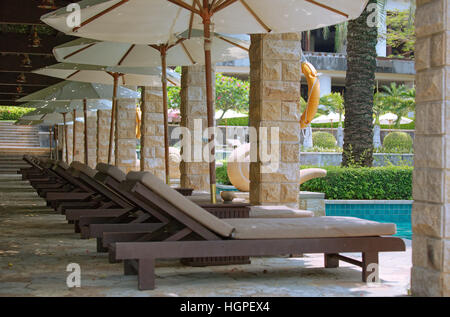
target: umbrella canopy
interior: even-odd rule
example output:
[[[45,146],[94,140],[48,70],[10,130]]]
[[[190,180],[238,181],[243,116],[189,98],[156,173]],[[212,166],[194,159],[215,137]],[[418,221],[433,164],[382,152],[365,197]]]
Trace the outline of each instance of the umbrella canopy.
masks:
[[[136,44],[161,43],[176,42],[172,34],[182,32],[183,29],[203,28],[204,57],[206,84],[206,99],[208,123],[208,128],[214,128],[214,111],[213,80],[211,75],[212,65],[212,55],[211,51],[213,40],[211,26],[214,25],[215,31],[221,33],[259,33],[282,32],[299,32],[336,24],[358,17],[367,5],[368,0],[281,0],[277,1],[269,0],[224,0],[220,1],[214,0],[193,1],[181,0],[86,0],[79,3],[81,8],[80,16],[81,20],[79,25],[70,25],[68,18],[71,13],[63,9],[47,14],[41,18],[44,22],[65,33],[77,36],[119,42],[132,42]],[[216,202],[216,191],[214,133],[210,133],[208,143],[210,148],[209,167],[212,203]]]
[[[64,124],[64,119],[62,113],[55,113],[41,114],[36,111],[32,111],[23,116],[18,120],[17,120],[15,124],[24,124],[29,123],[26,125],[37,125],[35,124],[47,125]],[[66,124],[73,124],[73,117],[72,113],[68,113],[66,117]],[[81,114],[76,117],[76,121],[84,121]]]
[[[148,66],[153,67],[158,65],[162,67],[162,75],[159,79],[162,85],[164,116],[164,138],[166,182],[170,182],[169,167],[169,146],[167,106],[167,82],[174,84],[174,80],[170,78],[171,72],[167,71],[166,65],[176,66],[197,64],[205,60],[205,53],[202,46],[203,38],[203,31],[191,29],[177,36],[173,35],[176,40],[173,44],[169,41],[163,44],[134,44],[111,42],[104,42],[86,39],[78,39],[54,48],[54,53],[58,61],[65,62],[91,64],[99,64],[119,67],[137,67]],[[248,54],[249,43],[240,39],[229,36],[214,34],[212,45],[213,52],[212,61],[219,62],[247,58]],[[159,86],[159,84],[147,84],[143,82],[139,85],[152,86]],[[77,73],[70,78],[74,80],[81,74]],[[112,72],[127,72],[119,70],[111,69]],[[94,77],[87,75],[90,81]]]
[[[392,113],[387,113],[379,117],[380,124],[385,125],[390,125],[396,123],[398,116]],[[408,124],[410,123],[414,121],[408,118],[402,117],[400,120],[400,124]]]
[[[161,86],[161,67],[117,67],[94,65],[81,64],[63,63],[56,64],[32,71],[35,73],[64,79],[72,81],[92,83],[109,84],[113,84],[113,78],[111,73],[120,73],[119,80],[121,85],[142,86],[148,86],[157,87]],[[168,82],[172,85],[180,86],[180,78],[179,74],[169,69],[167,71],[167,76]],[[108,55],[103,52],[102,56]],[[108,98],[112,98],[111,94]]]
[[[69,81],[63,81],[28,95],[17,100],[18,102],[37,101],[65,101],[91,99],[110,99],[113,92],[113,86],[100,84]],[[118,98],[139,98],[140,96],[139,92],[122,87],[118,88]]]
[[[324,123],[330,123],[339,122],[339,114],[333,113],[331,113],[327,115],[323,115],[313,119],[311,123],[317,123],[315,124]],[[343,114],[341,120],[344,120],[345,118],[345,117]]]
[[[242,113],[237,112],[233,110],[228,110],[226,111],[224,116],[222,118],[223,110],[216,111],[215,118],[216,120],[221,119],[226,119],[237,118],[248,117],[248,114]]]
[[[203,28],[201,13],[205,9],[195,6],[193,1],[183,0],[85,0],[78,3],[81,8],[80,16],[81,22],[80,26],[71,25],[67,23],[70,13],[64,7],[41,17],[42,21],[56,29],[70,35],[116,42],[132,42],[137,44],[164,43],[173,38],[172,34],[182,32],[190,27],[197,28]],[[297,32],[320,28],[341,23],[359,16],[369,0],[276,0],[248,0],[244,1],[228,0],[223,1],[207,0],[198,3],[206,3],[210,8],[213,23],[216,32],[233,34],[246,33],[289,32]],[[199,13],[191,16],[190,9]]]
[[[144,44],[137,44],[110,42],[104,42],[92,39],[80,38],[55,47],[53,52],[58,62],[62,62],[112,66],[133,67],[148,67],[161,66],[161,59],[160,52],[150,45]],[[204,62],[203,38],[203,31],[199,30],[190,30],[192,32],[186,31],[178,36],[178,39],[184,39],[179,44],[172,47],[166,52],[166,64],[169,66],[183,66],[195,64],[200,64]],[[223,35],[215,33],[213,38],[212,49],[212,62],[215,63],[248,58],[249,42],[236,37]]]
[[[30,102],[23,104],[19,105],[19,107],[32,108],[36,108],[36,113],[39,114],[53,113],[54,112],[61,113],[70,112],[76,109],[83,109],[83,102],[79,100],[73,100],[71,101],[46,101]],[[87,100],[87,111],[106,110],[110,110],[112,106],[112,102],[110,100],[102,99],[95,100]]]

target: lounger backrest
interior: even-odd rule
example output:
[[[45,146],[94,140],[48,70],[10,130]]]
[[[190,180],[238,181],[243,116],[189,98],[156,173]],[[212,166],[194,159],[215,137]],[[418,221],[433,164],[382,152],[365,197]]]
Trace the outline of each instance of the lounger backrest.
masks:
[[[70,167],[68,164],[62,161],[58,161],[57,164],[57,165],[65,170],[69,169]]]
[[[116,166],[103,163],[98,163],[95,169],[102,173],[110,176],[119,182],[126,180],[126,175],[123,171],[116,167]]]
[[[148,172],[129,172],[127,175],[127,180],[140,182],[149,189],[178,209],[198,222],[210,230],[225,237],[230,237],[235,228],[208,212],[179,193],[167,185],[156,176]]]
[[[71,163],[70,167],[71,167],[76,171],[81,172],[91,177],[92,178],[94,178],[97,171],[82,163],[77,161],[75,161]]]

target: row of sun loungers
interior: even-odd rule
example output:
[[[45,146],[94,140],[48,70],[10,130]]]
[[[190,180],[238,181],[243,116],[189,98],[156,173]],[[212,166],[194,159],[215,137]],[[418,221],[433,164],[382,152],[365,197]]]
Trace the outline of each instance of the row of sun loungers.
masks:
[[[31,167],[19,170],[24,180],[28,180],[42,198],[46,200],[48,206],[64,215],[83,239],[96,238],[98,252],[108,252],[110,262],[123,262],[125,275],[137,274],[139,290],[155,289],[155,260],[160,259],[181,259],[183,263],[191,265],[214,265],[250,263],[250,257],[265,256],[277,256],[307,253],[324,253],[324,267],[333,268],[339,267],[340,260],[362,267],[362,280],[366,282],[371,270],[371,264],[378,264],[378,253],[388,251],[405,251],[403,239],[392,237],[396,232],[395,224],[381,223],[350,217],[313,217],[313,213],[279,206],[251,206],[247,204],[229,205],[210,205],[194,196],[182,196],[185,191],[173,189],[149,172],[130,172],[126,174],[114,166],[100,163],[93,169],[79,162],[73,162],[70,166],[63,162],[37,158],[25,155],[24,159]],[[361,261],[341,255],[348,252],[363,253]]]

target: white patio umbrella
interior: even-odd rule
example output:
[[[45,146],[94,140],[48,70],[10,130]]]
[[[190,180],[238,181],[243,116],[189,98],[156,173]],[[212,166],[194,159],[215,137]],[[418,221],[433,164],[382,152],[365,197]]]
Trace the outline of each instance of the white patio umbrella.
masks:
[[[23,104],[19,105],[20,107],[29,108],[37,108],[33,113],[34,115],[39,116],[39,115],[45,119],[44,123],[40,122],[41,120],[36,119],[36,123],[31,120],[30,125],[40,124],[50,124],[52,120],[47,119],[52,117],[44,116],[44,114],[59,113],[61,114],[61,117],[56,116],[57,119],[62,119],[66,152],[66,162],[68,162],[67,134],[66,119],[66,114],[71,113],[75,109],[80,109],[84,106],[82,101],[78,100],[74,100],[70,101],[52,101],[30,102]],[[102,110],[108,110],[112,108],[112,103],[110,100],[102,99],[95,99],[91,100],[87,100],[87,111]],[[29,116],[30,112],[26,115]],[[50,125],[56,125],[56,123]]]
[[[112,100],[116,100],[117,86],[120,79],[122,85],[149,86],[159,86],[161,83],[161,67],[115,67],[95,65],[64,63],[60,63],[49,66],[33,71],[35,73],[68,80],[92,83],[111,84],[112,81],[114,85]],[[115,102],[113,102],[113,110],[111,114],[111,119],[110,134],[108,156],[108,163],[111,163],[112,153],[112,145],[114,133],[114,125],[116,113],[116,109]],[[167,70],[167,80],[173,85],[180,85],[179,75],[171,70]],[[108,55],[105,51],[102,56]]]
[[[191,1],[183,0],[86,0],[80,2],[81,12],[81,24],[76,26],[67,23],[70,13],[63,8],[45,15],[41,18],[44,22],[65,33],[81,37],[120,42],[132,42],[138,44],[175,42],[171,34],[180,32],[184,29],[203,28],[204,40],[208,127],[214,127],[214,118],[212,81],[211,70],[211,48],[212,42],[211,24],[214,24],[215,31],[223,34],[286,32],[297,32],[319,28],[340,23],[358,17],[366,6],[368,0],[257,0],[221,0],[195,0]],[[215,176],[214,143],[214,134],[210,134],[210,178],[212,202],[215,202],[216,181]]]
[[[87,110],[88,100],[92,100],[107,99],[111,97],[113,90],[113,86],[109,85],[98,84],[69,81],[64,81],[43,89],[16,100],[20,102],[35,101],[68,101],[77,100],[81,102],[77,105],[83,104],[82,108],[84,112],[85,118],[87,118]],[[117,93],[120,98],[139,98],[140,93],[123,87],[119,87]],[[85,145],[85,163],[87,164],[88,160],[87,141],[87,130],[86,119],[85,121],[85,137],[84,141]],[[73,109],[74,117],[77,117],[76,113],[79,107]],[[73,153],[75,153],[76,146],[74,141],[73,144]],[[74,128],[73,138],[76,139],[76,132]]]
[[[397,121],[398,117],[398,116],[392,113],[387,113],[381,116],[380,116],[379,120],[380,124],[387,125],[391,125],[395,123]],[[413,120],[403,117],[400,120],[400,124],[407,124],[413,122]]]
[[[311,123],[315,123],[317,124],[324,123],[328,123],[339,122],[340,118],[339,119],[339,114],[333,113],[329,113],[331,114],[320,116],[312,120]],[[344,120],[346,116],[342,115],[340,120]]]
[[[58,61],[63,62],[126,67],[147,67],[162,66],[162,76],[159,81],[162,83],[164,116],[164,131],[166,180],[169,184],[169,152],[168,117],[166,113],[168,109],[167,84],[170,78],[166,72],[166,66],[183,66],[197,64],[203,62],[205,54],[202,44],[203,40],[203,31],[191,29],[181,34],[172,36],[173,42],[169,41],[164,44],[137,44],[110,42],[105,42],[89,39],[78,39],[54,48],[53,52]],[[217,63],[232,60],[248,58],[249,42],[234,37],[213,33],[214,40],[212,44],[212,62]]]
[[[81,24],[77,26],[69,24],[71,12],[68,12],[65,7],[42,16],[41,20],[56,29],[73,36],[128,43],[131,37],[136,44],[165,43],[170,38],[171,34],[182,32],[192,25],[193,28],[203,28],[203,19],[211,18],[216,32],[235,34],[243,33],[292,32],[297,32],[315,29],[344,22],[348,20],[357,18],[365,7],[367,0],[276,0],[247,0],[243,1],[229,0],[220,1],[214,0],[147,0],[86,0],[78,2],[81,8]]]

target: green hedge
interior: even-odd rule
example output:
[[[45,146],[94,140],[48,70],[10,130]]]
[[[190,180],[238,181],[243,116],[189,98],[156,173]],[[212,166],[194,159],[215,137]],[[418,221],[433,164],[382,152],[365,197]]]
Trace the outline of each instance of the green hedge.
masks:
[[[0,106],[0,120],[17,120],[25,114],[34,110],[35,109],[29,108],[16,107],[8,106]]]
[[[328,173],[325,178],[311,180],[301,185],[301,190],[308,191],[325,193],[326,199],[339,200],[412,200],[412,177],[413,167],[384,167],[362,168],[325,167]]]
[[[218,120],[218,125],[225,126],[225,125],[230,126],[249,126],[249,118],[247,117],[242,117],[238,118],[234,118]]]

